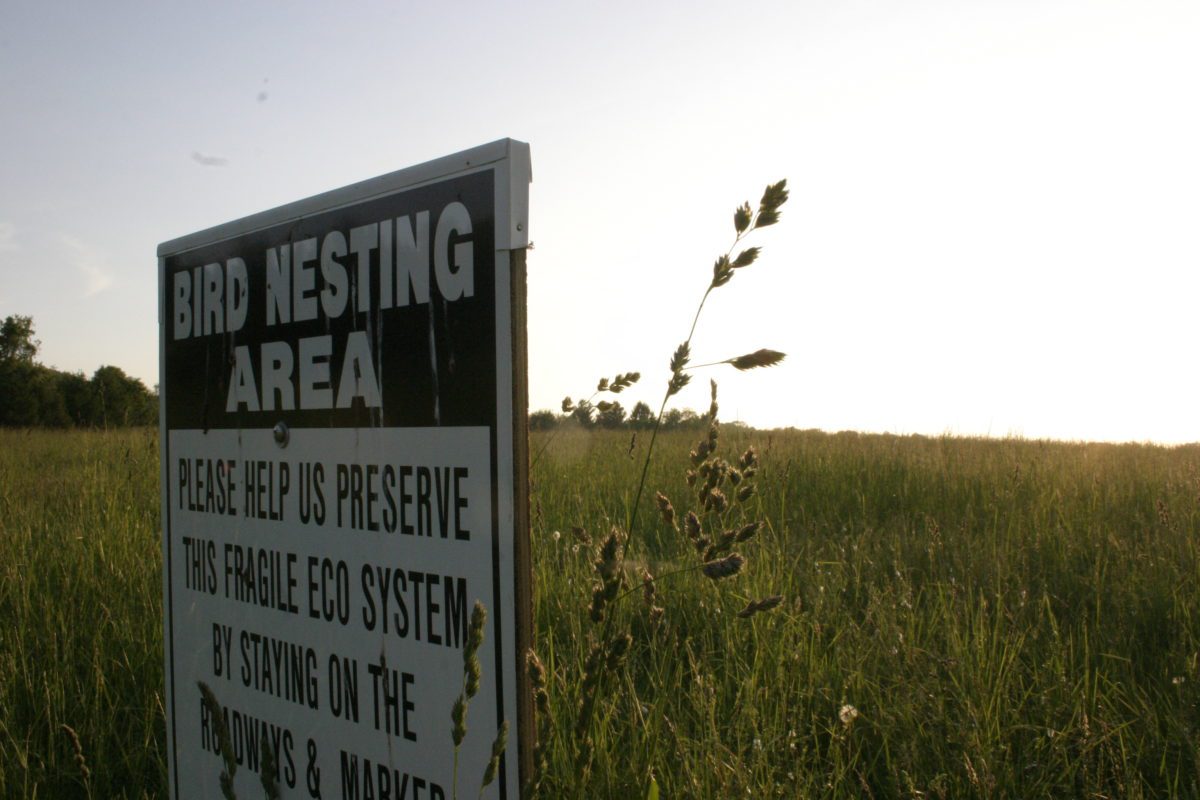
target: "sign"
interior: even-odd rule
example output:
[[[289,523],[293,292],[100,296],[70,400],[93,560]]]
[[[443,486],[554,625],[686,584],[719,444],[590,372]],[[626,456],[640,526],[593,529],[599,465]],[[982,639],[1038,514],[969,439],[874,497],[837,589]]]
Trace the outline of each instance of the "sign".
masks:
[[[261,796],[264,764],[271,764],[282,798],[448,800],[456,783],[451,709],[464,690],[464,653],[476,601],[487,610],[478,693],[469,701],[465,736],[457,750],[457,787],[462,796],[476,796],[501,723],[510,727],[496,779],[484,796],[516,799],[528,760],[529,705],[522,663],[530,634],[524,304],[530,170],[527,144],[505,139],[171,241],[159,247],[164,612],[169,780],[173,798],[221,798],[222,730],[235,763],[232,786],[239,797]]]

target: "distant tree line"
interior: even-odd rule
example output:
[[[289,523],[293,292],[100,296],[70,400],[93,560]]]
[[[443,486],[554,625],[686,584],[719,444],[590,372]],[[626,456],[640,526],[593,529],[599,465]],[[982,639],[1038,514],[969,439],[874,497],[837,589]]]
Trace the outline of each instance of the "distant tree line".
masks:
[[[574,425],[586,428],[609,429],[644,430],[654,428],[655,414],[646,403],[638,401],[628,413],[621,404],[615,401],[593,404],[586,399],[568,405],[570,410],[560,414],[549,410],[539,410],[530,414],[529,425],[531,430],[551,430],[564,425]],[[665,411],[662,426],[664,430],[699,428],[704,424],[704,418],[693,410],[676,408]]]
[[[126,375],[119,367],[101,365],[89,379],[81,372],[64,372],[37,363],[36,358],[40,343],[35,339],[32,317],[9,315],[0,326],[0,427],[95,427],[102,428],[158,424],[158,396],[139,380]]]

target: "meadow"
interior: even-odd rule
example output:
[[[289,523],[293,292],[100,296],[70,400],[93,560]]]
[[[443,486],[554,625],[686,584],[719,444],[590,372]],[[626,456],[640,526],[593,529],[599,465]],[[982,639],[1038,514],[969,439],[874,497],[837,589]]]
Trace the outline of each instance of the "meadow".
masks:
[[[672,432],[659,438],[638,528],[626,554],[627,593],[612,612],[634,634],[628,656],[608,677],[592,718],[586,784],[580,785],[575,727],[589,637],[597,628],[588,618],[599,542],[628,516],[648,436],[569,429],[534,441],[531,497],[536,647],[547,669],[550,719],[541,797],[645,797],[652,778],[664,797],[1200,797],[1200,448],[763,431],[725,426],[719,447],[730,461],[752,444],[760,462],[757,494],[737,508],[738,519],[764,522],[754,538],[737,546],[748,560],[740,575],[714,582],[696,571],[692,544],[654,511],[656,489],[685,508],[687,453],[701,433]],[[165,797],[157,433],[136,430],[104,433],[1,431],[0,440],[0,794],[6,797]],[[640,589],[642,570],[653,572],[661,620],[654,621]],[[745,620],[736,615],[748,601],[780,594],[780,606]]]

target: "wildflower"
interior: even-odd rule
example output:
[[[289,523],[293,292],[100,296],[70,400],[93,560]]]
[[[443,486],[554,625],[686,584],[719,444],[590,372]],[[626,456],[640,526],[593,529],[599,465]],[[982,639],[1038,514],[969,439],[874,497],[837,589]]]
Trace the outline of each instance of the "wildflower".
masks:
[[[556,542],[559,541],[561,536],[561,531],[556,530],[551,534],[551,538]]]
[[[859,711],[854,706],[849,704],[844,704],[839,711],[839,719],[844,726],[849,727],[859,715]]]

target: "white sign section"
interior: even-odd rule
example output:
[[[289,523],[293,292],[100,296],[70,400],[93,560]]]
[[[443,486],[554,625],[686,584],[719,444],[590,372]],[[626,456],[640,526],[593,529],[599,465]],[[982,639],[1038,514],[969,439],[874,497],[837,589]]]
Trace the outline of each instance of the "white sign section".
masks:
[[[477,795],[499,730],[509,728],[496,777],[482,796],[516,799],[519,791],[528,703],[521,701],[521,656],[529,643],[528,560],[524,490],[523,257],[527,227],[528,147],[507,139],[163,244],[160,255],[164,612],[170,783],[173,798],[219,798],[230,771],[237,796],[260,796],[266,771],[283,798],[439,799]],[[464,655],[476,603],[487,610],[477,692],[468,703],[465,738],[455,747],[450,712],[465,690]]]

